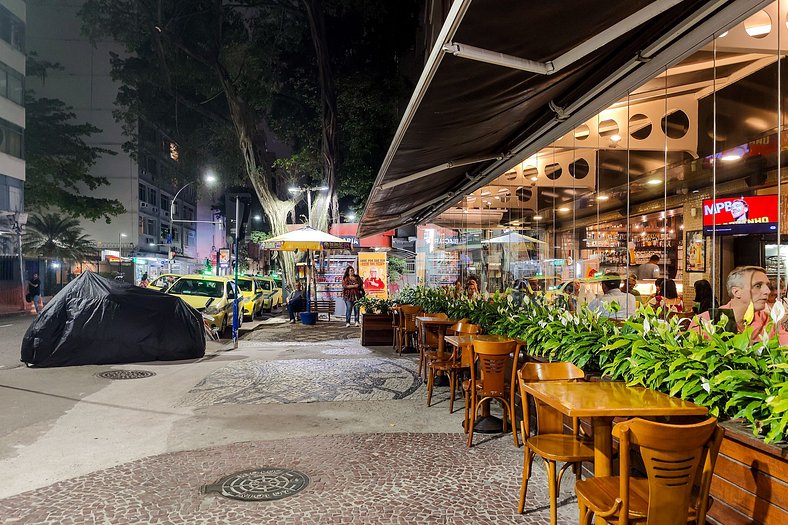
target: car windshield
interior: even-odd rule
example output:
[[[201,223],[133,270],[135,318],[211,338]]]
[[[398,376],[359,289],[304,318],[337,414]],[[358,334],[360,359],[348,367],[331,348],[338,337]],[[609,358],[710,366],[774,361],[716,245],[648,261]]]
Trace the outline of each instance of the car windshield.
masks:
[[[169,293],[175,294],[199,296],[212,297],[216,298],[224,296],[224,283],[219,281],[215,281],[191,279],[180,279],[169,289]]]
[[[253,281],[251,280],[239,279],[238,282],[238,288],[243,292],[252,292],[253,290]]]
[[[273,288],[271,288],[271,283],[268,281],[258,281],[258,285],[263,289],[269,291]]]

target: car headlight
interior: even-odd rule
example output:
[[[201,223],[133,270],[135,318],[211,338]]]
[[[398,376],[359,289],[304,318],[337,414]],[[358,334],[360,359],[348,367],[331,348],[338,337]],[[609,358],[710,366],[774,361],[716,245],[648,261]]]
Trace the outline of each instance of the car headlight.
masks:
[[[208,314],[209,315],[214,315],[219,314],[222,310],[222,309],[216,306],[210,306],[205,308],[204,313]]]

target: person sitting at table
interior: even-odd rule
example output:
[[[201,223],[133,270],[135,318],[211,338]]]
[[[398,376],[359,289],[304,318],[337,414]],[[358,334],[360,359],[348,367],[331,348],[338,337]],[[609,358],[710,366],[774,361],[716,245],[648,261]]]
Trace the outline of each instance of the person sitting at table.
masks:
[[[751,341],[757,341],[770,319],[765,310],[770,290],[769,285],[769,280],[764,269],[756,266],[740,266],[733,269],[728,276],[726,285],[730,300],[727,304],[721,306],[720,310],[727,309],[732,311],[738,332],[744,331],[747,326],[752,326]],[[770,336],[778,335],[780,345],[788,345],[788,333],[779,323],[777,327],[771,327]],[[744,317],[751,303],[753,305],[754,313],[752,321],[749,325],[744,321]],[[710,310],[698,315],[701,320],[711,320]],[[694,319],[690,329],[699,329],[698,324]]]
[[[655,280],[656,294],[649,300],[648,304],[655,308],[660,307],[665,311],[676,312],[683,312],[683,304],[682,300],[678,295],[675,283],[672,279],[666,278],[659,278]]]
[[[694,283],[695,295],[695,304],[693,307],[693,313],[700,314],[708,311],[713,308],[716,309],[720,307],[715,296],[714,298],[712,287],[709,281],[705,279],[701,279]]]
[[[473,299],[477,296],[479,292],[478,287],[478,282],[473,278],[469,278],[466,284],[465,292],[469,299]]]
[[[605,280],[601,283],[603,292],[602,296],[595,299],[589,304],[588,308],[603,317],[607,317],[616,320],[625,320],[635,313],[637,306],[637,301],[632,294],[622,292],[620,288],[621,280],[619,274],[612,272],[605,273]]]
[[[641,295],[639,291],[635,288],[637,285],[637,274],[633,272],[629,274],[628,279],[622,284],[621,288],[622,292],[626,293],[630,293],[634,296],[637,297]]]
[[[293,290],[290,293],[287,299],[287,309],[290,321],[291,324],[296,322],[296,318],[295,313],[304,310],[304,295],[302,290],[300,281],[295,281]]]

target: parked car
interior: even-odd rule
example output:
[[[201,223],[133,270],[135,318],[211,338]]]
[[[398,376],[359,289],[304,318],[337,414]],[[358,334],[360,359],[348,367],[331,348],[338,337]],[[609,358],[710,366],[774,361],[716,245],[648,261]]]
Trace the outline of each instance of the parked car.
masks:
[[[238,286],[245,300],[244,307],[244,315],[252,319],[264,308],[264,297],[266,293],[263,288],[260,282],[251,277],[243,276],[239,276],[238,281]]]
[[[233,302],[236,296],[235,285],[231,278],[223,276],[207,276],[194,274],[183,276],[179,279],[167,290],[168,294],[176,295],[198,311],[212,318],[210,322],[211,328],[225,334],[232,325],[233,307]],[[239,304],[239,311],[243,311],[245,299],[242,295]],[[244,320],[241,314],[238,325]]]
[[[282,289],[273,277],[256,277],[255,279],[262,290],[263,296],[263,311],[270,312],[272,308],[280,306],[283,304]]]
[[[149,283],[147,287],[154,290],[165,291],[178,279],[183,276],[180,275],[167,273],[168,274],[162,274]]]

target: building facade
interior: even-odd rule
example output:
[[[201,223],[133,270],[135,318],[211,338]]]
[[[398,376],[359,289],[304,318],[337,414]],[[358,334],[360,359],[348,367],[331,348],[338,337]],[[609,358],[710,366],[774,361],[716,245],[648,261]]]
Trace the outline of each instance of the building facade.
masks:
[[[134,262],[136,280],[145,272],[154,275],[167,271],[183,273],[191,271],[196,253],[196,230],[192,224],[173,224],[169,209],[178,188],[174,181],[175,166],[178,161],[178,147],[176,143],[143,123],[139,124],[139,152],[132,156],[122,148],[128,137],[123,134],[123,126],[113,118],[116,96],[121,85],[111,77],[111,53],[123,55],[123,47],[113,41],[99,41],[91,43],[82,33],[79,12],[83,2],[75,0],[35,1],[28,4],[30,24],[28,32],[29,49],[35,51],[40,59],[60,64],[62,69],[50,71],[45,79],[30,79],[28,86],[36,95],[60,99],[73,108],[77,122],[87,122],[103,130],[89,139],[91,144],[113,151],[116,155],[103,155],[92,168],[94,175],[106,178],[110,183],[93,190],[93,196],[119,200],[125,208],[125,212],[113,218],[111,222],[83,220],[82,225],[86,234],[95,241],[104,259],[118,255]],[[175,206],[175,219],[191,220],[195,218],[195,193],[188,188],[179,194]]]

